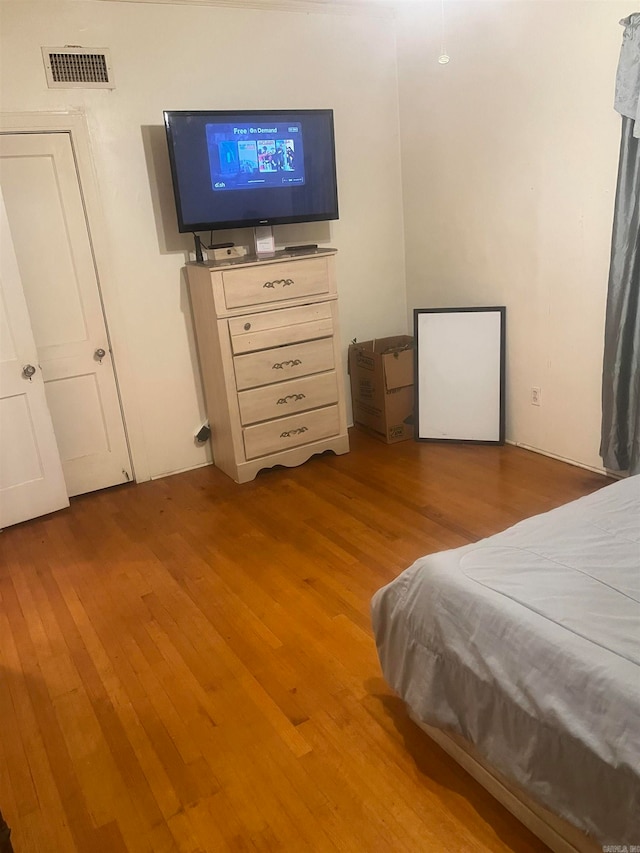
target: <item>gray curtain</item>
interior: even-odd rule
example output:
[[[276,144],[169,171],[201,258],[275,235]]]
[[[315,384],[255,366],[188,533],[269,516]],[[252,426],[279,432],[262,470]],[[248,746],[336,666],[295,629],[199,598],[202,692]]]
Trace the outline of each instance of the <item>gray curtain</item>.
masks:
[[[622,133],[614,218],[606,316],[602,395],[602,435],[600,452],[605,468],[640,474],[640,13],[636,13],[620,22],[625,28],[616,83],[615,107],[622,115]]]

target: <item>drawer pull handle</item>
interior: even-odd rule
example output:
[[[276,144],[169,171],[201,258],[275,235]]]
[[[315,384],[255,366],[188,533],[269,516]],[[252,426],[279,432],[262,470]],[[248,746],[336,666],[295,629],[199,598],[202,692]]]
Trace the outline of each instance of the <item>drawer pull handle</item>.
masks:
[[[243,328],[244,328],[245,331],[249,331],[251,328],[251,323],[247,322],[248,323],[245,323]]]
[[[290,400],[297,401],[305,399],[305,396],[302,392],[297,394],[292,394],[278,400],[276,405],[287,404]]]
[[[282,432],[280,436],[282,438],[287,438],[295,435],[304,433],[309,429],[305,426],[301,426],[303,427]]]
[[[263,285],[263,288],[271,289],[275,289],[276,285],[282,285],[282,287],[290,286],[294,284],[294,280],[289,278],[287,279],[282,279],[270,281],[266,281]]]
[[[272,369],[282,369],[286,366],[297,366],[303,363],[300,359],[293,359],[291,360],[284,361],[280,363],[275,363],[272,365]]]

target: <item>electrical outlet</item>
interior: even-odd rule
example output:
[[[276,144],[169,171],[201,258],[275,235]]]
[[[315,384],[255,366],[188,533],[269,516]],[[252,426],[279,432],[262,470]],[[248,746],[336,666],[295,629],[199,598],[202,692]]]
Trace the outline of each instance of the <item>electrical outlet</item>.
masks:
[[[541,391],[540,387],[533,386],[531,389],[531,405],[540,406],[541,404]]]

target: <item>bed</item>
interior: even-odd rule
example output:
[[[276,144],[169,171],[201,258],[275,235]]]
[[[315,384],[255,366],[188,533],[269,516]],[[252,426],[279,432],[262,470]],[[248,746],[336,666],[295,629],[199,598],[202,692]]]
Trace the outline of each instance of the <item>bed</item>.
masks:
[[[618,482],[550,512],[526,520],[501,533],[464,547],[423,557],[372,597],[372,621],[381,667],[388,684],[403,698],[412,717],[555,850],[602,850],[602,845],[640,846],[640,474]]]

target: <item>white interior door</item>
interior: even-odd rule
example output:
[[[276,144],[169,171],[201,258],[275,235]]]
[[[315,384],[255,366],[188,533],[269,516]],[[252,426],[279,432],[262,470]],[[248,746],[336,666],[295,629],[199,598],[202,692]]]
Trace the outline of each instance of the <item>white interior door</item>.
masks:
[[[45,132],[40,133],[10,133],[0,135],[0,179],[24,292],[45,384],[45,390],[70,497],[131,480],[131,467],[88,227],[70,132]]]
[[[30,323],[4,203],[0,192],[0,528],[69,506],[66,487],[52,423],[45,396],[44,384]]]

